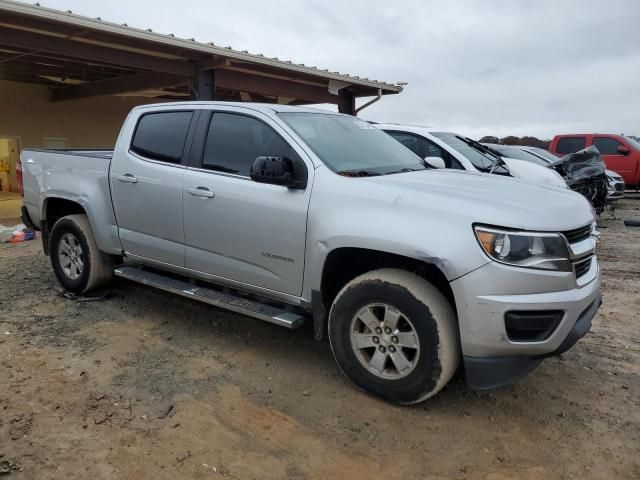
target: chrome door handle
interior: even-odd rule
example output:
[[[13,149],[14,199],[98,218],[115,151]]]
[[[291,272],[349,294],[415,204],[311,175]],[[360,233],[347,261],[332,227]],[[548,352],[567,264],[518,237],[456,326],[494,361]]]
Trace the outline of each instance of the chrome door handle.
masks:
[[[205,187],[190,187],[192,188],[187,188],[188,193],[195,196],[206,198],[214,198],[215,194],[212,191]]]
[[[138,179],[133,175],[131,174],[127,174],[129,173],[118,176],[117,178],[120,182],[127,183],[138,183]]]

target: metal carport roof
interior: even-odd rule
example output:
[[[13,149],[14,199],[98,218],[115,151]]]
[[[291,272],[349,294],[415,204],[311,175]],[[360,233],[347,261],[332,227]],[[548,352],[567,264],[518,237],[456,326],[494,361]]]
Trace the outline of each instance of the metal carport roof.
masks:
[[[51,87],[51,101],[62,101],[99,95],[120,95],[134,93],[168,99],[181,99],[261,101],[294,104],[327,103],[337,104],[344,113],[355,113],[355,98],[401,93],[403,86],[339,73],[221,46],[136,28],[42,7],[8,0],[0,0],[0,79],[24,82],[42,83]]]

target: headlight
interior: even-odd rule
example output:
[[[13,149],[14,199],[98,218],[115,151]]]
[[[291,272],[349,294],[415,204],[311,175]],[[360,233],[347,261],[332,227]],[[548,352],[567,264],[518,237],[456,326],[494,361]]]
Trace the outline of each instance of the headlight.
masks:
[[[565,240],[560,234],[550,233],[521,232],[481,226],[474,226],[475,234],[482,248],[491,259],[501,263],[521,267],[537,269],[570,272],[572,268],[568,248]]]

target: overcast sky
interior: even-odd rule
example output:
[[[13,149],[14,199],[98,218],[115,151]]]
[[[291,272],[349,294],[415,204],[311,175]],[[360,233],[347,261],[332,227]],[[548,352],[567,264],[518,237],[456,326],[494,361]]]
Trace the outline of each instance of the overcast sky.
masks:
[[[386,97],[360,114],[370,120],[442,126],[475,137],[486,135],[533,135],[548,138],[560,132],[594,131],[640,135],[640,0],[577,1],[538,0],[534,1],[358,0],[172,0],[110,0],[106,2],[79,0],[40,0],[41,5],[108,20],[221,45],[360,76],[392,82],[405,81],[410,83],[401,95]]]

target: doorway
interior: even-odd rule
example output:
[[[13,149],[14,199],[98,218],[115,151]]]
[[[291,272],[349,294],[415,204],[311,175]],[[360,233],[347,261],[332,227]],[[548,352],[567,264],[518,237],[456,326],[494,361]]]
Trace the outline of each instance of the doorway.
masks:
[[[0,138],[0,192],[19,192],[16,174],[16,165],[19,159],[20,153],[20,147],[18,139],[14,138]]]

